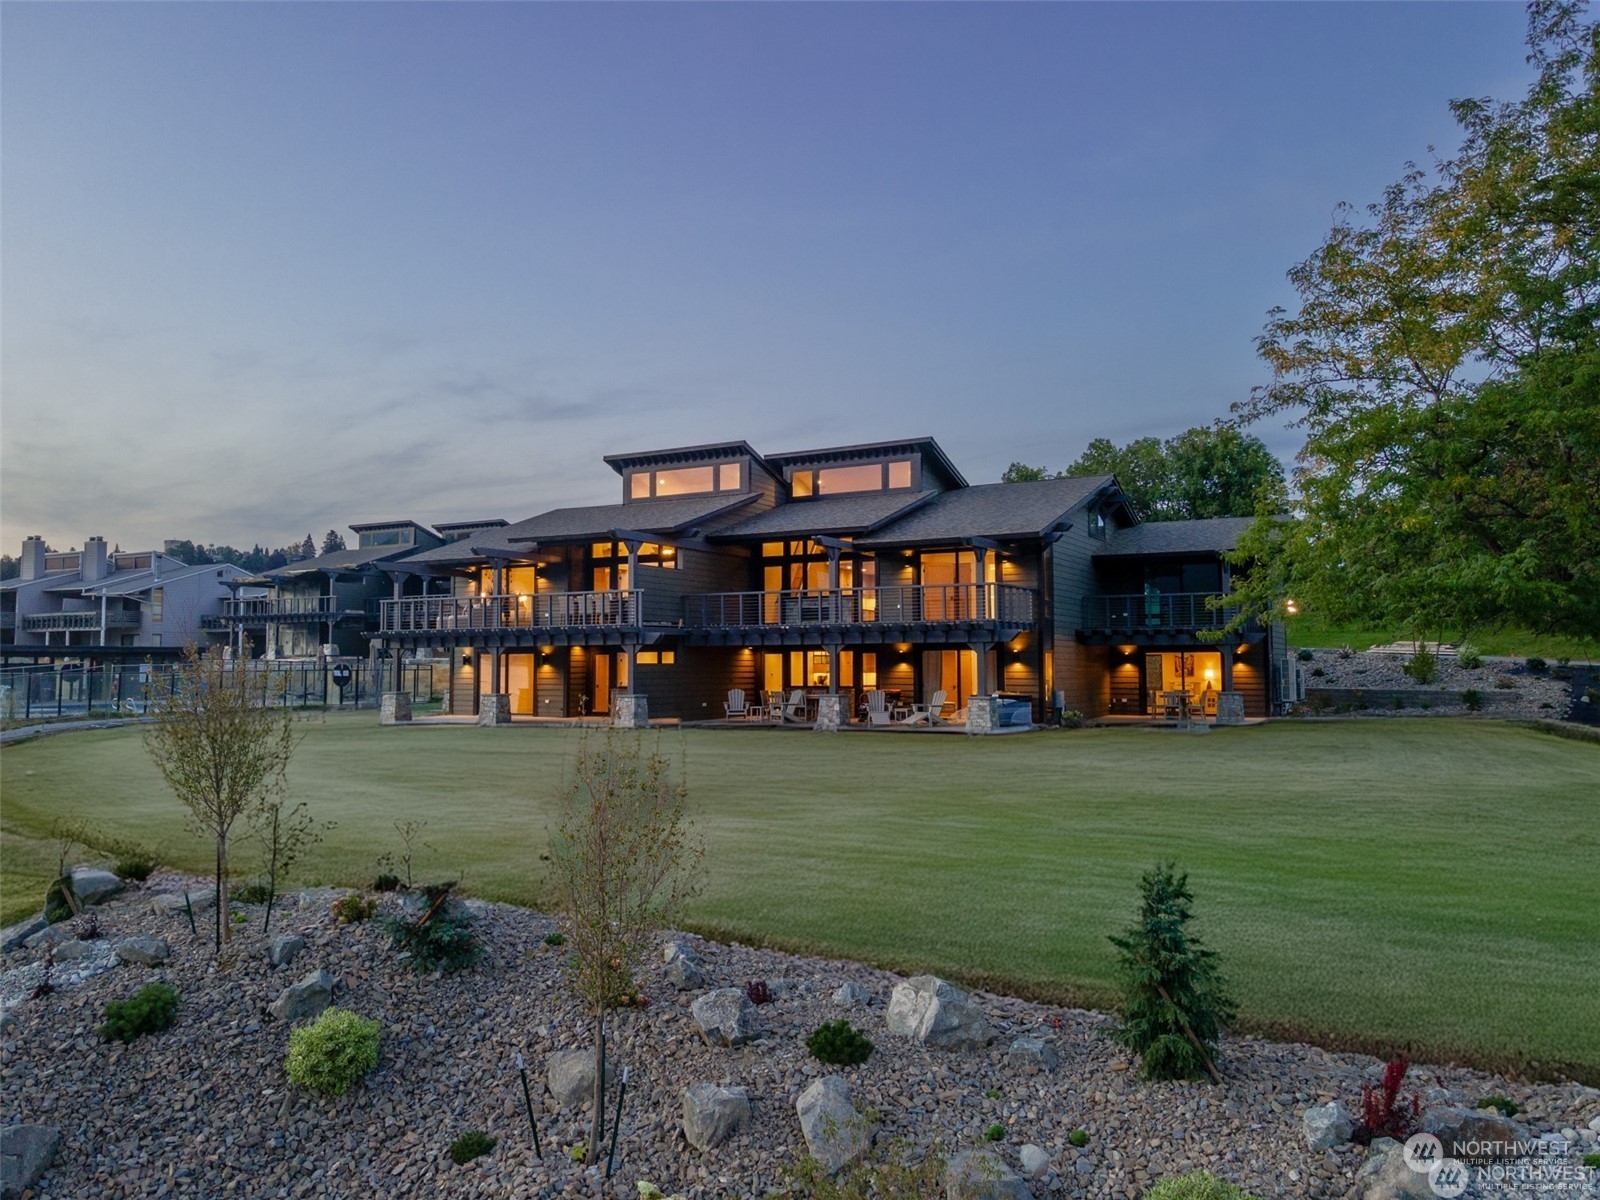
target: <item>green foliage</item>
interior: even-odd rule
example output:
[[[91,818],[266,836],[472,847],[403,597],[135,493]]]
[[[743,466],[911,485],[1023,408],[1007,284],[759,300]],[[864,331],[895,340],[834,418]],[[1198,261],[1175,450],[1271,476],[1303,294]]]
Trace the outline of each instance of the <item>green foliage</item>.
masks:
[[[1145,1194],[1145,1200],[1253,1200],[1252,1196],[1235,1185],[1202,1170],[1195,1170],[1182,1175],[1163,1179]]]
[[[1299,662],[1309,662],[1313,661],[1315,656],[1313,650],[1309,648],[1303,648],[1297,651],[1296,657]]]
[[[491,1153],[497,1143],[496,1139],[488,1136],[483,1131],[473,1130],[460,1135],[451,1145],[449,1151],[450,1158],[458,1165],[462,1165],[474,1159]]]
[[[1475,1106],[1479,1109],[1495,1109],[1508,1118],[1514,1117],[1521,1111],[1519,1106],[1512,1100],[1504,1096],[1496,1094],[1482,1098]]]
[[[1484,665],[1481,653],[1473,645],[1465,644],[1460,645],[1457,652],[1456,663],[1461,668],[1471,670],[1481,669]]]
[[[231,899],[237,903],[257,905],[266,903],[272,895],[272,891],[267,884],[257,882],[238,886],[233,889]]]
[[[248,817],[251,833],[260,851],[260,876],[265,889],[262,933],[269,932],[275,900],[282,884],[297,863],[312,847],[321,842],[323,833],[334,827],[332,822],[315,823],[304,801],[286,809],[284,798],[280,795],[268,797]]]
[[[1004,1139],[1006,1132],[1004,1125],[997,1122],[992,1124],[985,1130],[984,1135],[985,1140],[990,1141],[1000,1141]]]
[[[945,1158],[936,1148],[923,1154],[900,1142],[873,1145],[865,1156],[845,1165],[837,1175],[830,1172],[817,1160],[808,1155],[783,1170],[789,1184],[786,1194],[806,1200],[921,1200],[945,1194]]]
[[[588,1154],[588,1147],[585,1141],[580,1140],[572,1145],[569,1149],[569,1157],[574,1162],[580,1163],[586,1161]]]
[[[1068,1136],[1068,1140],[1069,1144],[1076,1148],[1082,1148],[1086,1146],[1090,1140],[1087,1131],[1080,1127],[1072,1129]]]
[[[331,1095],[343,1095],[359,1080],[377,1066],[381,1025],[342,1008],[329,1007],[310,1025],[297,1029],[291,1034],[285,1069],[291,1083]]]
[[[874,1045],[864,1034],[853,1028],[847,1020],[842,1019],[831,1022],[823,1022],[807,1039],[807,1048],[811,1055],[819,1061],[833,1065],[853,1065],[866,1062],[873,1052]]]
[[[545,944],[554,947],[560,947],[566,943],[566,936],[562,933],[558,931],[546,935],[543,940]]]
[[[357,893],[350,893],[334,901],[330,910],[340,924],[349,924],[362,922],[371,918],[377,910],[377,900]]]
[[[1582,1161],[1585,1168],[1600,1170],[1600,1152],[1592,1152],[1584,1154]]]
[[[1438,659],[1436,654],[1425,645],[1419,645],[1414,655],[1403,665],[1402,670],[1418,683],[1426,685],[1435,681],[1438,676]]]
[[[373,882],[371,891],[382,893],[398,891],[402,882],[396,874],[385,872],[376,876]]]
[[[1462,701],[1468,710],[1474,712],[1481,711],[1484,705],[1484,699],[1482,691],[1478,689],[1467,689],[1462,692]]]
[[[1299,309],[1272,311],[1257,346],[1274,379],[1234,409],[1242,422],[1287,414],[1308,433],[1296,475],[1298,519],[1257,525],[1238,545],[1236,560],[1257,563],[1235,594],[1247,616],[1274,612],[1285,594],[1334,621],[1360,621],[1392,629],[1513,627],[1588,637],[1600,634],[1600,522],[1593,520],[1600,475],[1600,205],[1595,205],[1595,80],[1600,77],[1600,39],[1578,0],[1541,0],[1529,6],[1528,47],[1538,77],[1519,103],[1456,100],[1451,107],[1464,136],[1459,150],[1427,171],[1413,166],[1360,216],[1346,206],[1320,248],[1290,271]]]
[[[104,1012],[104,1021],[99,1030],[100,1037],[105,1041],[118,1040],[130,1044],[143,1034],[159,1032],[171,1027],[175,1021],[179,998],[177,991],[169,985],[154,982],[142,988],[128,1000],[107,1002]]]
[[[115,874],[122,879],[143,882],[158,868],[159,862],[153,857],[138,856],[118,859],[113,868]]]
[[[1526,668],[1530,673],[1537,674],[1542,674],[1548,669],[1548,665],[1545,659],[1536,655],[1527,657],[1525,664]]]
[[[1233,1017],[1233,1004],[1225,994],[1214,951],[1204,949],[1187,928],[1192,916],[1192,895],[1187,887],[1187,875],[1176,876],[1174,863],[1148,871],[1140,881],[1141,903],[1138,921],[1122,936],[1109,938],[1118,949],[1124,992],[1120,1023],[1111,1036],[1140,1055],[1143,1075],[1152,1079],[1198,1078],[1212,1070],[1221,1023]]]
[[[1003,473],[1001,479],[1001,483],[1037,482],[1051,477],[1046,468],[1029,466],[1020,462],[1013,461]]]
[[[1080,710],[1066,709],[1061,713],[1060,726],[1065,729],[1081,729],[1085,723],[1085,716]]]
[[[413,918],[403,914],[387,918],[381,923],[390,936],[395,949],[409,954],[408,966],[419,974],[435,971],[450,973],[470,967],[482,959],[483,949],[473,929],[473,918],[453,901],[451,894],[457,881],[424,886],[421,891],[426,906]]]
[[[1161,521],[1252,515],[1260,505],[1278,512],[1286,499],[1282,465],[1261,440],[1230,428],[1202,426],[1189,429],[1163,443],[1154,437],[1140,438],[1121,448],[1104,438],[1095,439],[1063,475],[1114,473],[1135,510],[1146,520]]]

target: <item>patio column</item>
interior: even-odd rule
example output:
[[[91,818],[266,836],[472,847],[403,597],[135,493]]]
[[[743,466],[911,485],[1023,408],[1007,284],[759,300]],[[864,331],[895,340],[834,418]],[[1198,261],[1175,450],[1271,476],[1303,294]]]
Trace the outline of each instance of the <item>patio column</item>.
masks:
[[[975,618],[981,621],[987,619],[987,566],[988,548],[982,545],[974,545],[975,563]]]
[[[985,697],[991,693],[987,659],[987,654],[993,643],[987,642],[972,642],[968,645],[976,654],[976,695]]]
[[[834,643],[825,643],[825,647],[829,661],[829,682],[828,695],[838,695],[838,677],[840,645],[835,641]]]

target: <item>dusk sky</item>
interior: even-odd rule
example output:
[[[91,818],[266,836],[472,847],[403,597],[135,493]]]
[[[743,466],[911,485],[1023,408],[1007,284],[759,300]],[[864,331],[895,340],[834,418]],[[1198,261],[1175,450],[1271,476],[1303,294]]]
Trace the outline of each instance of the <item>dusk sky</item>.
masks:
[[[740,438],[767,452],[932,434],[972,482],[994,481],[1011,460],[1064,468],[1092,437],[1166,436],[1216,419],[1268,377],[1252,347],[1269,307],[1294,303],[1284,272],[1318,246],[1340,201],[1368,204],[1414,160],[1460,144],[1448,99],[1524,93],[1523,9],[1513,4],[0,4],[0,406],[0,551],[36,532],[63,550],[96,533],[131,550],[171,537],[271,547],[365,520],[518,519],[552,507],[621,499],[602,454]],[[1300,439],[1276,424],[1256,431],[1287,460]]]

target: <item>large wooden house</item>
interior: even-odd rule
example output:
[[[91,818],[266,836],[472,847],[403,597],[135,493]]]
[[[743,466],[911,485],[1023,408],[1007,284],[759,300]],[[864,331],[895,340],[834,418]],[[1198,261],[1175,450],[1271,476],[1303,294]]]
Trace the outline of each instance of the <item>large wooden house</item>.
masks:
[[[847,719],[868,689],[882,690],[908,705],[944,691],[948,712],[994,695],[1027,701],[1036,720],[1060,705],[1092,715],[1150,713],[1179,687],[1201,703],[1208,692],[1241,694],[1247,716],[1271,712],[1284,649],[1280,630],[1252,625],[1213,642],[1200,635],[1223,625],[1228,612],[1207,602],[1228,591],[1227,553],[1247,520],[1139,523],[1113,475],[1094,475],[1016,484],[970,485],[932,437],[769,455],[733,442],[606,457],[622,483],[616,504],[557,509],[512,524],[487,528],[384,564],[386,571],[434,581],[424,594],[382,601],[376,638],[389,651],[429,650],[451,656],[451,712],[470,713],[507,706],[512,715],[555,717],[609,713],[620,695],[655,718],[720,719],[729,690],[839,697]]]

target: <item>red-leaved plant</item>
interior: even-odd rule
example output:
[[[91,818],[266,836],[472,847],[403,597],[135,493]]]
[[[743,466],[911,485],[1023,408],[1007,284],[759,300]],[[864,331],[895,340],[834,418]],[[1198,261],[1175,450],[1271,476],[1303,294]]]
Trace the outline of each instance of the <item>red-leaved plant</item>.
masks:
[[[1410,1065],[1406,1056],[1399,1055],[1387,1061],[1380,1090],[1364,1083],[1362,1097],[1362,1121],[1353,1133],[1352,1140],[1367,1145],[1373,1138],[1386,1137],[1403,1142],[1416,1132],[1421,1112],[1421,1099],[1414,1091],[1408,1105],[1399,1094]]]

